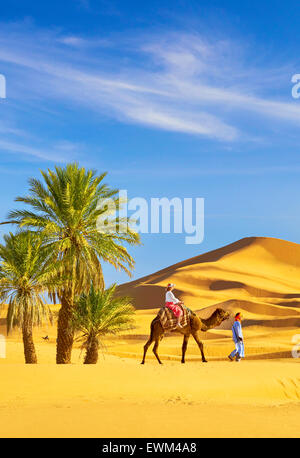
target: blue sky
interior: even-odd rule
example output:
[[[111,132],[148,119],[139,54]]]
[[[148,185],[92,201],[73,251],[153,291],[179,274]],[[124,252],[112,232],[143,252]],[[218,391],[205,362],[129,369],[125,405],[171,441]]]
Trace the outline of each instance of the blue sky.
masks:
[[[272,236],[300,243],[299,189],[300,167],[299,149],[300,131],[300,99],[293,99],[291,77],[300,71],[300,55],[297,40],[300,24],[300,10],[297,1],[260,1],[156,1],[73,0],[45,2],[11,0],[1,5],[0,28],[0,74],[6,75],[7,99],[0,99],[0,215],[3,220],[10,209],[15,207],[14,197],[26,194],[28,176],[39,176],[39,170],[72,161],[101,171],[108,171],[107,184],[128,190],[129,197],[205,197],[205,239],[201,245],[185,245],[183,235],[142,235],[143,246],[131,250],[136,260],[135,278],[246,236]],[[105,266],[106,283],[127,281],[127,276]]]

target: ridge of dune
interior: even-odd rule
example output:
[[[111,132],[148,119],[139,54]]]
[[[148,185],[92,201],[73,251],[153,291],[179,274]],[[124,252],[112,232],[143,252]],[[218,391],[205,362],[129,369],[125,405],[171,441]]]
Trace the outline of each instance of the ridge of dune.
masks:
[[[175,283],[176,287],[175,294],[184,300],[185,304],[195,310],[211,309],[216,306],[223,306],[233,312],[237,309],[242,310],[249,325],[275,325],[288,327],[300,325],[300,244],[274,238],[260,237],[247,237],[225,246],[177,263],[156,272],[133,281],[122,284],[118,289],[118,294],[131,296],[137,310],[155,309],[163,305],[165,285],[170,282]]]

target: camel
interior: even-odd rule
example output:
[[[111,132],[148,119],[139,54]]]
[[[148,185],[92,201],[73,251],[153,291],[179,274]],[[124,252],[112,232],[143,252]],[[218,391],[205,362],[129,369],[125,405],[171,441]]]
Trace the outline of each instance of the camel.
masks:
[[[200,319],[194,312],[190,312],[189,324],[182,328],[176,328],[177,331],[184,335],[182,347],[182,354],[181,363],[185,364],[185,355],[190,335],[192,335],[199,347],[202,358],[202,362],[207,362],[204,353],[203,344],[199,337],[199,331],[205,331],[218,326],[225,320],[229,318],[230,314],[221,308],[217,308],[208,319]],[[157,352],[159,344],[163,337],[165,331],[162,326],[158,316],[154,318],[151,324],[151,329],[150,336],[144,347],[143,361],[140,363],[144,365],[147,351],[153,340],[155,343],[153,348],[153,352],[159,364],[162,364]]]

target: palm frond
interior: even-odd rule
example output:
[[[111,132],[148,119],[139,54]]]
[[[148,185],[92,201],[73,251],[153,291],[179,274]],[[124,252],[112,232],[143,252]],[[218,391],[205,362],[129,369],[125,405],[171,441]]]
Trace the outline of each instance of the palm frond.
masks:
[[[39,325],[45,322],[52,322],[52,317],[49,307],[46,303],[45,297],[45,293],[57,284],[58,271],[59,265],[51,263],[51,254],[48,249],[44,244],[44,238],[39,232],[29,231],[21,231],[14,234],[11,233],[4,236],[4,244],[0,244],[0,298],[1,304],[8,303],[7,320],[7,332],[10,332],[14,326],[22,327],[25,318],[29,319],[32,326]]]
[[[80,334],[79,339],[84,347],[88,345],[91,338],[98,338],[108,334],[116,334],[133,328],[134,324],[134,316],[135,310],[129,297],[119,297],[115,296],[116,284],[105,290],[97,290],[92,286],[89,292],[81,295],[78,300],[73,315],[73,328]]]
[[[122,203],[118,196],[118,190],[109,188],[103,181],[107,173],[97,174],[96,170],[86,170],[75,162],[64,167],[57,167],[53,170],[41,171],[43,180],[31,178],[29,182],[30,187],[28,196],[15,199],[25,204],[29,209],[14,210],[9,213],[9,222],[16,223],[22,228],[26,228],[43,233],[43,244],[52,251],[53,263],[60,262],[60,281],[55,293],[52,284],[51,293],[55,297],[59,297],[63,290],[73,291],[73,296],[84,292],[88,293],[91,283],[98,288],[103,288],[104,284],[101,262],[106,262],[130,275],[134,266],[134,261],[124,245],[135,245],[140,243],[139,235],[128,226],[128,220],[116,217],[110,218],[108,210],[99,207],[99,202],[109,198],[113,200],[117,211],[121,208]],[[110,220],[111,232],[102,234],[97,226],[99,217]],[[63,288],[61,278],[68,279]],[[128,229],[125,233],[121,230],[125,225]]]

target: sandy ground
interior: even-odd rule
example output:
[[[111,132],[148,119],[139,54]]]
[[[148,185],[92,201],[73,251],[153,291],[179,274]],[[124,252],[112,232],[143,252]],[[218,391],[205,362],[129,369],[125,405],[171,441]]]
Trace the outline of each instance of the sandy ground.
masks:
[[[34,335],[39,361],[39,365],[25,366],[20,332],[15,331],[6,341],[6,358],[0,359],[1,374],[0,383],[0,437],[246,437],[300,437],[300,358],[293,358],[291,352],[298,336],[300,342],[300,246],[279,240],[251,238],[184,262],[124,286],[122,291],[136,298],[136,328],[118,337],[107,338],[103,341],[98,364],[94,366],[83,365],[80,349],[75,345],[70,366],[55,366],[55,326],[36,329]],[[233,316],[236,311],[242,311],[244,318],[243,326],[246,346],[246,359],[240,363],[229,362],[227,356],[233,347],[230,330],[232,318],[220,327],[201,334],[208,363],[202,364],[197,344],[190,340],[185,365],[180,364],[182,337],[177,334],[168,334],[161,342],[159,352],[164,364],[159,366],[150,349],[145,366],[140,365],[143,346],[149,334],[150,323],[156,314],[158,304],[162,302],[163,288],[168,281],[175,281],[178,293],[192,309],[204,317],[209,316],[216,306],[225,308]],[[0,320],[0,333],[5,335],[5,318]],[[50,336],[47,342],[41,338],[46,335]]]
[[[233,366],[226,362],[210,363],[205,366],[200,363],[192,363],[183,367],[172,362],[162,368],[150,363],[143,367],[130,360],[108,357],[97,366],[89,367],[76,366],[58,367],[43,364],[35,367],[15,365],[8,365],[1,380],[0,424],[2,437],[299,437],[300,404],[299,365],[283,362],[248,362]]]
[[[124,341],[107,341],[96,366],[81,365],[82,356],[79,349],[74,348],[72,365],[58,366],[54,365],[55,347],[53,341],[36,344],[40,363],[32,366],[23,364],[22,346],[17,335],[7,343],[7,358],[0,360],[1,369],[0,390],[0,437],[251,437],[299,437],[300,407],[300,359],[284,358],[248,360],[238,363],[226,361],[226,351],[231,345],[228,337],[227,345],[218,347],[214,339],[205,341],[209,362],[205,364],[201,363],[196,346],[192,343],[185,366],[179,363],[181,336],[167,337],[161,344],[161,355],[165,363],[160,367],[150,354],[145,366],[140,365],[141,345],[135,344],[130,346]],[[110,352],[127,354],[127,356],[113,356]],[[216,352],[219,347],[219,356],[211,355]]]

